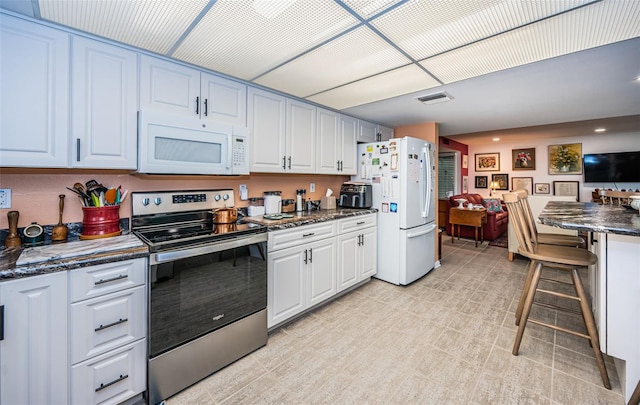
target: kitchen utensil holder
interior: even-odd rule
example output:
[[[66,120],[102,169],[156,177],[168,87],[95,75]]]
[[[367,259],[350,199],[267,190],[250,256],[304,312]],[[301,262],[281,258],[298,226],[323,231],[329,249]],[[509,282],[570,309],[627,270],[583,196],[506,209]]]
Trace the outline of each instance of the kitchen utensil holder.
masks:
[[[106,206],[102,207],[82,207],[83,212],[82,231],[80,235],[80,239],[93,239],[110,237],[120,235],[122,231],[119,225],[120,220],[119,213],[120,206]]]

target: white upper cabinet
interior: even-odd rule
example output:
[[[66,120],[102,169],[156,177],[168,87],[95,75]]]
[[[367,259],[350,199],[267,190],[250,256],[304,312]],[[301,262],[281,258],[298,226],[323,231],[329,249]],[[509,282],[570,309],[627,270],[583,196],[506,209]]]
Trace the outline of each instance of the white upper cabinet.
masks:
[[[80,168],[133,169],[137,169],[137,96],[138,92],[137,69],[137,54],[129,50],[74,35],[72,39],[72,71],[70,166]]]
[[[377,139],[378,128],[377,124],[361,120],[359,120],[358,123],[359,127],[358,138],[358,142],[364,143],[375,142]]]
[[[286,98],[277,94],[250,87],[248,91],[248,125],[252,141],[252,157],[251,172],[292,173],[315,173],[315,150],[314,152],[316,107],[309,104]]]
[[[141,70],[140,77],[140,109],[158,111],[190,117],[242,126],[246,126],[246,85],[176,63],[148,56],[142,55],[140,61]]]
[[[57,167],[68,167],[68,142],[69,70],[69,35],[61,31],[0,14],[0,81],[1,85],[0,98],[0,166]]]
[[[306,103],[287,98],[286,127],[287,171],[294,173],[315,173],[315,151],[316,113],[316,107]]]
[[[336,113],[322,108],[318,108],[317,121],[317,173],[326,174],[346,174],[344,175],[356,174],[356,151],[358,128],[358,120],[354,118]]]
[[[248,91],[248,126],[251,138],[252,152],[251,172],[285,172],[286,168],[285,120],[286,108],[286,98],[277,94],[250,87]]]
[[[394,133],[394,129],[378,125],[378,134],[380,134],[380,140],[383,141],[387,141],[392,138],[393,138]]]

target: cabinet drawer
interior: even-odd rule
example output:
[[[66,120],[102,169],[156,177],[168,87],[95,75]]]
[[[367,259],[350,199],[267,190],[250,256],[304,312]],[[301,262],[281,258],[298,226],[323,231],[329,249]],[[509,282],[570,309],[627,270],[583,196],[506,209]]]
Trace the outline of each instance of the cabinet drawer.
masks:
[[[369,227],[376,225],[376,214],[371,214],[369,215],[356,216],[351,218],[347,218],[339,220],[338,230],[340,234],[341,233],[348,232]]]
[[[142,338],[146,336],[146,311],[145,286],[141,286],[80,302],[71,305],[71,363],[75,364],[86,359],[106,352],[115,348]]]
[[[106,354],[73,366],[71,372],[71,404],[118,404],[146,390],[146,339],[141,340]]]
[[[272,251],[295,246],[326,238],[335,236],[336,232],[336,221],[329,221],[322,223],[302,226],[290,229],[276,231],[268,233],[268,250]]]
[[[70,287],[71,303],[85,299],[92,298],[109,293],[145,284],[147,270],[146,259],[137,259],[135,260],[123,261],[93,266],[81,269],[75,270],[70,273]]]

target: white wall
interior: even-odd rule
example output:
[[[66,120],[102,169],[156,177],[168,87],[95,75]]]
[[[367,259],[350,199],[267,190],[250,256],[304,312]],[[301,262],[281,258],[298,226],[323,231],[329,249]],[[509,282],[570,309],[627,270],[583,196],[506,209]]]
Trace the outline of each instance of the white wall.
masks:
[[[507,136],[502,136],[502,140],[490,144],[474,145],[469,145],[469,192],[489,196],[490,189],[475,189],[475,175],[488,176],[488,181],[491,182],[491,175],[497,173],[508,174],[511,188],[511,177],[533,177],[533,183],[550,183],[550,193],[553,194],[553,181],[580,181],[580,201],[591,201],[591,193],[595,188],[630,189],[640,189],[640,183],[584,183],[584,175],[550,175],[548,169],[548,146],[553,145],[573,143],[582,143],[582,154],[634,151],[640,151],[640,133],[634,133],[605,134],[576,137],[548,138],[531,139],[530,142],[514,141],[510,142]],[[536,170],[512,170],[512,149],[529,148],[535,148]],[[475,153],[494,153],[500,153],[500,170],[492,172],[475,172]]]

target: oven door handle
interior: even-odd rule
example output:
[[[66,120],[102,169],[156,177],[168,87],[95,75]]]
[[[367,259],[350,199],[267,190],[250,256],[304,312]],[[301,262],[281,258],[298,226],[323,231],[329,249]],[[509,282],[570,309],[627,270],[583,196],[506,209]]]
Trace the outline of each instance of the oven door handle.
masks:
[[[202,255],[254,244],[267,241],[267,233],[261,233],[253,235],[235,238],[233,239],[216,242],[201,246],[171,251],[155,253],[150,255],[150,264],[154,265]]]

